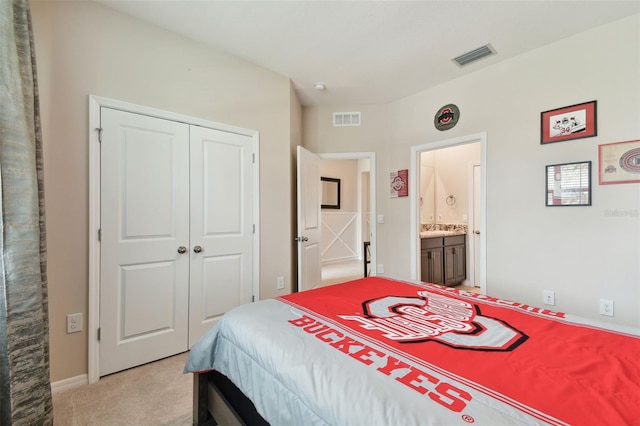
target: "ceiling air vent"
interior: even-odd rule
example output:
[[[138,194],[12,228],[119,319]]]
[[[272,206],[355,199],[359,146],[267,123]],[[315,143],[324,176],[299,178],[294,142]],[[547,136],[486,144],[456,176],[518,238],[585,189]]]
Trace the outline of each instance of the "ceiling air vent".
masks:
[[[361,112],[337,112],[333,114],[333,127],[352,126],[361,126]]]
[[[453,59],[453,60],[458,66],[462,67],[476,61],[496,53],[494,49],[488,44],[461,55]]]

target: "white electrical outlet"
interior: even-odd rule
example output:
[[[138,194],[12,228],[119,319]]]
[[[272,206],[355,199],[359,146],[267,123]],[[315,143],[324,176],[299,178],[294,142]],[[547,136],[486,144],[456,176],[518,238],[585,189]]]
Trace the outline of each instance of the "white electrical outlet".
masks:
[[[283,276],[279,276],[278,278],[277,276],[277,289],[284,289],[285,283],[284,277]]]
[[[379,274],[383,274],[384,272],[384,268],[383,264],[378,264],[377,267],[377,273]]]
[[[82,331],[83,325],[82,313],[78,313],[72,314],[67,315],[67,332],[68,334]]]
[[[614,302],[611,300],[604,299],[600,299],[600,314],[605,316],[609,316],[613,317],[614,315]]]
[[[543,296],[544,304],[547,305],[554,306],[555,304],[555,295],[553,291],[548,290],[544,290],[543,292]]]

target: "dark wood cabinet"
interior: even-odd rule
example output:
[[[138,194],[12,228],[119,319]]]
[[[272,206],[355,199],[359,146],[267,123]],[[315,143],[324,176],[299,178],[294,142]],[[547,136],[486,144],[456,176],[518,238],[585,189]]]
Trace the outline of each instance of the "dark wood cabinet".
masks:
[[[464,281],[466,277],[466,248],[465,235],[456,235],[443,237],[425,238],[421,239],[421,281],[426,282],[443,285],[452,286],[458,285]]]
[[[458,285],[464,281],[466,277],[466,253],[465,236],[462,235],[458,236],[450,236],[444,238],[444,284],[448,286]]]
[[[442,246],[437,248],[423,249],[421,252],[421,281],[443,285],[443,267]]]

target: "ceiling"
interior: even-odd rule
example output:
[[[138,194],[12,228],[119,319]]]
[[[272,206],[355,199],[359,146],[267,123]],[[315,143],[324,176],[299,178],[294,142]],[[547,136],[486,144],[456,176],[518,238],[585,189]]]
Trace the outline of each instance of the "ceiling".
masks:
[[[640,12],[640,1],[527,1],[523,0],[501,1],[329,1],[307,0],[287,1],[139,0],[97,0],[102,4],[187,37],[210,45],[290,78],[303,105],[339,105],[387,103],[432,87],[566,37]],[[450,59],[488,43],[497,54],[461,68]],[[323,82],[327,87],[323,92],[313,89],[316,82]],[[574,46],[581,51],[589,46]]]

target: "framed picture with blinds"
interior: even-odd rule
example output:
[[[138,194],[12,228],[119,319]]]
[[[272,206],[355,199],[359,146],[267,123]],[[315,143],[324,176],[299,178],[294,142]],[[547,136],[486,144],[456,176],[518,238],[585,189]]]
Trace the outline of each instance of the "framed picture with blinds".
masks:
[[[545,204],[550,207],[563,206],[591,206],[591,161],[548,165],[546,167]]]

